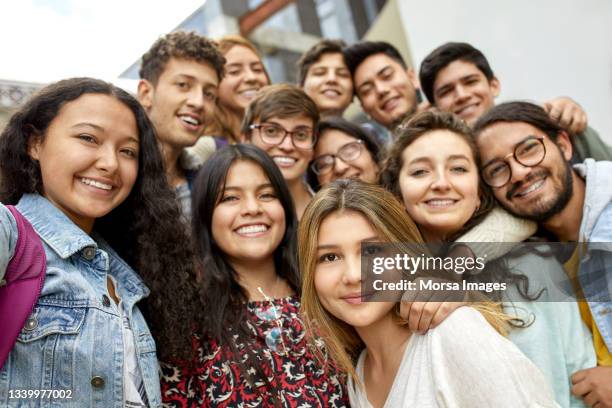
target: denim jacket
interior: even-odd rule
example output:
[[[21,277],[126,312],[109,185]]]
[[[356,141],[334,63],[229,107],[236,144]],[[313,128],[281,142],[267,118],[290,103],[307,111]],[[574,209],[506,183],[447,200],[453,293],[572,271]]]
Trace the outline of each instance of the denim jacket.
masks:
[[[47,259],[45,282],[37,303],[0,372],[0,406],[57,407],[122,407],[124,400],[123,368],[124,354],[122,323],[118,307],[107,293],[107,275],[112,276],[117,284],[116,290],[127,311],[134,337],[137,359],[141,372],[148,402],[151,407],[161,406],[158,365],[154,340],[136,303],[148,295],[149,291],[134,271],[101,239],[87,235],[57,208],[40,195],[27,194],[19,201],[17,208],[29,221],[42,239]],[[0,278],[4,275],[7,263],[13,255],[17,234],[16,223],[8,210],[0,204]],[[64,390],[55,394],[66,398],[19,398],[25,395],[19,390]]]
[[[580,232],[580,242],[588,243],[587,251],[581,254],[579,274],[580,283],[591,311],[594,320],[608,349],[612,352],[612,187],[612,161],[595,161],[589,158],[582,164],[574,166],[575,170],[586,180],[586,188]]]

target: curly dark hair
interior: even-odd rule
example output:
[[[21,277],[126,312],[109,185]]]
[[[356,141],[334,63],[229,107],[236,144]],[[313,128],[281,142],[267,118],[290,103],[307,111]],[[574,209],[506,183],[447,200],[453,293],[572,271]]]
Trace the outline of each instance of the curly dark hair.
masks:
[[[300,56],[300,57],[296,64],[298,71],[298,82],[301,87],[303,87],[305,82],[306,77],[311,66],[315,64],[324,54],[336,54],[334,53],[342,54],[342,51],[346,44],[343,40],[339,40],[323,39],[314,45]]]
[[[142,309],[158,347],[160,358],[189,358],[191,350],[191,333],[201,314],[192,252],[189,247],[184,245],[188,238],[185,226],[180,223],[180,210],[174,193],[167,183],[162,159],[153,126],[139,103],[125,91],[109,83],[89,78],[74,78],[57,82],[42,89],[13,116],[0,137],[0,169],[2,176],[0,187],[0,202],[7,204],[16,204],[24,193],[44,193],[39,164],[28,155],[28,144],[32,137],[45,137],[46,131],[63,106],[76,100],[84,94],[100,94],[112,96],[127,107],[134,114],[138,130],[140,143],[137,179],[128,197],[111,212],[95,221],[94,229],[141,277],[152,293],[142,304]]]
[[[139,71],[140,78],[145,79],[155,85],[169,60],[173,58],[192,60],[202,63],[209,63],[215,70],[220,81],[223,78],[225,58],[219,51],[215,42],[194,32],[177,31],[168,34],[158,39],[142,57],[141,67]]]

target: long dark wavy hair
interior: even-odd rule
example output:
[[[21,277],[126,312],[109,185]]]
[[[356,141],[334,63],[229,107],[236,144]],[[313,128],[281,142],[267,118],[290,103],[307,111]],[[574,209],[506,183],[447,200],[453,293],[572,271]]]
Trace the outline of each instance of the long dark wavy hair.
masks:
[[[156,139],[154,128],[140,104],[124,90],[100,80],[88,78],[74,78],[57,82],[42,89],[14,114],[0,137],[0,168],[2,175],[0,183],[0,201],[5,204],[16,204],[25,193],[45,194],[39,164],[28,155],[28,145],[32,137],[44,138],[48,127],[63,106],[74,101],[86,94],[100,94],[112,96],[127,107],[134,115],[138,129],[140,146],[137,179],[128,197],[112,211],[95,221],[94,231],[106,241],[130,267],[137,271],[151,292],[141,307],[158,347],[158,355],[163,359],[191,357],[191,334],[201,315],[192,250],[185,243],[189,239],[184,225],[179,222],[180,210],[174,193],[167,183],[161,154]]]
[[[248,296],[246,291],[238,282],[237,273],[213,239],[212,228],[212,217],[225,188],[226,177],[232,165],[238,161],[250,161],[260,166],[270,182],[284,210],[286,229],[280,243],[273,254],[275,267],[277,275],[285,279],[293,290],[299,294],[300,282],[297,265],[297,218],[291,196],[281,172],[271,158],[262,150],[255,146],[246,143],[227,146],[213,154],[202,167],[195,181],[192,196],[192,234],[197,260],[203,271],[200,293],[206,312],[202,329],[208,339],[214,339],[218,344],[228,348],[233,356],[234,362],[241,367],[241,372],[253,387],[257,381],[262,381],[272,387],[262,369],[263,350],[257,346],[253,333],[248,329],[246,316]],[[246,361],[240,358],[233,337],[236,333],[247,346]],[[210,343],[204,341],[204,348]]]

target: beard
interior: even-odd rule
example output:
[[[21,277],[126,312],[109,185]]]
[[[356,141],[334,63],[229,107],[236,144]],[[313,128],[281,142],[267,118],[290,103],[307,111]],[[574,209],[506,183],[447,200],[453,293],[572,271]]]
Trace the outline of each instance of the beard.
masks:
[[[515,215],[524,218],[540,223],[545,222],[562,211],[567,205],[573,194],[573,185],[572,170],[568,162],[563,159],[563,167],[556,178],[560,184],[554,186],[555,195],[552,199],[546,202],[539,202],[518,208],[508,206],[506,202],[502,203],[504,208]],[[506,199],[510,201],[515,191],[525,183],[540,176],[551,176],[551,171],[545,170],[532,174],[525,180],[512,186],[506,195]]]

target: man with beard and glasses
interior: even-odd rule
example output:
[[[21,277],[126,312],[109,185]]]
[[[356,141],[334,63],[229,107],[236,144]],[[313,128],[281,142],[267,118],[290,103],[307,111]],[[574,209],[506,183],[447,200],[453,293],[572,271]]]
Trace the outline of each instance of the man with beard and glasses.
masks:
[[[612,162],[588,159],[572,168],[569,163],[572,156],[572,145],[566,131],[553,121],[542,107],[526,102],[509,102],[494,107],[477,121],[474,127],[477,142],[482,158],[482,177],[493,190],[495,197],[504,208],[515,215],[536,221],[541,229],[557,240],[577,242],[576,249],[564,266],[577,292],[582,317],[592,333],[598,362],[597,367],[579,371],[572,376],[572,392],[590,406],[599,408],[612,407],[612,190]]]

